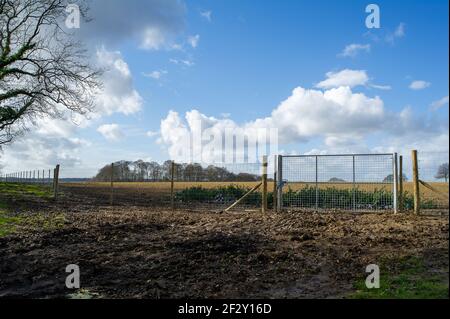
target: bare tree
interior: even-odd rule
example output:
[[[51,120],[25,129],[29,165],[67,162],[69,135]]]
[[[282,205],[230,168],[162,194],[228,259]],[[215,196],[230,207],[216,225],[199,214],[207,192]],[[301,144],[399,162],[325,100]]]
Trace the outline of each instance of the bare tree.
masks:
[[[436,179],[445,179],[445,183],[446,182],[448,181],[449,173],[449,164],[447,163],[445,163],[440,165],[437,172],[435,176]]]
[[[87,54],[75,37],[64,25],[68,0],[0,0],[0,146],[10,142],[38,118],[43,116],[60,117],[69,110],[71,114],[84,114],[93,108],[94,95],[99,86],[98,78],[100,71],[92,68],[87,61]],[[87,7],[84,0],[78,0],[81,17],[86,17]]]

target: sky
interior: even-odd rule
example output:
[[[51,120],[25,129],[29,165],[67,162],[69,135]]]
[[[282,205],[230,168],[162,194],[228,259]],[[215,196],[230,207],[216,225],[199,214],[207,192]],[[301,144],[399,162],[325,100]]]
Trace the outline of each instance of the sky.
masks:
[[[91,3],[92,22],[82,24],[75,32],[88,49],[91,63],[105,69],[102,81],[104,89],[96,98],[96,109],[87,119],[67,120],[39,119],[34,127],[12,144],[4,147],[0,157],[3,172],[49,168],[61,163],[63,177],[91,177],[101,166],[120,160],[164,161],[175,157],[186,144],[186,136],[199,129],[219,132],[231,127],[238,136],[259,128],[276,128],[278,135],[278,153],[286,154],[399,153],[407,156],[413,148],[437,161],[448,160],[449,127],[448,123],[449,97],[449,39],[448,1],[376,1],[380,11],[380,28],[368,28],[366,8],[370,1],[242,0],[152,0],[146,1],[96,0]]]

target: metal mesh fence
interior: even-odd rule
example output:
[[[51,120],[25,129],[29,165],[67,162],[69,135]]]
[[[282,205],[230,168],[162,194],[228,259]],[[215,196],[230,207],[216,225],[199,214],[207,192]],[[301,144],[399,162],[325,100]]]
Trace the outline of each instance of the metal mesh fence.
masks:
[[[281,173],[282,199],[281,204],[282,208],[299,209],[335,209],[364,211],[365,210],[388,210],[394,208],[394,154],[354,154],[350,155],[315,155],[281,156]]]
[[[421,209],[436,209],[449,208],[449,152],[422,152],[418,151],[418,159],[419,179],[421,182],[419,187],[420,191],[421,205]]]
[[[92,167],[76,168],[60,167],[58,191],[63,198],[70,199],[72,194],[89,204],[106,205],[125,205],[154,206],[167,208],[200,210],[204,209],[221,211],[228,207],[252,189],[261,184],[262,176],[262,163],[240,163],[216,165],[189,163],[174,163],[167,161],[161,164],[153,162],[147,163],[142,161],[130,162],[120,161],[102,168]],[[348,155],[318,155],[280,156],[281,165],[269,158],[267,186],[267,195],[268,209],[275,208],[279,200],[279,208],[296,209],[352,210],[357,211],[390,210],[395,209],[394,180],[395,154],[352,154]],[[420,184],[421,209],[449,209],[448,152],[418,152],[418,161]],[[43,185],[52,188],[54,181],[54,169],[43,169],[4,174],[0,176],[0,182]],[[414,206],[411,157],[409,153],[403,156],[402,196],[398,198],[402,209],[412,210]],[[262,185],[237,205],[234,209],[262,209]]]
[[[209,165],[201,167],[199,164],[187,164],[177,165],[175,176],[174,190],[175,194],[174,198],[176,207],[185,208],[201,208],[223,210],[230,206],[252,189],[261,183],[262,176],[261,167],[261,163],[233,163],[235,164],[213,165]],[[257,190],[247,196],[243,201],[239,203],[238,209],[257,209],[261,207],[261,186]],[[198,172],[192,179],[190,172],[194,166]],[[269,196],[272,200],[273,193]]]
[[[122,205],[155,206],[168,208],[199,210],[206,209],[220,211],[228,207],[254,187],[261,183],[262,163],[238,163],[218,165],[214,165],[191,163],[174,163],[167,161],[161,164],[154,162],[148,163],[140,161],[134,162],[125,162],[121,161],[108,165],[96,172],[95,178],[72,178],[76,172],[69,169],[61,168],[60,190],[64,193],[82,196],[88,202],[103,205]],[[260,209],[262,201],[261,188],[258,188],[235,207],[239,209]],[[268,197],[270,206],[273,201],[273,193],[271,190]],[[85,168],[85,175],[92,174],[92,170]]]

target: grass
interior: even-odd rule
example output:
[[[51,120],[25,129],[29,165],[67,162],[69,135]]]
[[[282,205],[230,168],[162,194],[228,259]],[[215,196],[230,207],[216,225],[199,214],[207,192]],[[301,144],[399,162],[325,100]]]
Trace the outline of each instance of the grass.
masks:
[[[65,215],[61,213],[43,214],[45,213],[36,213],[19,215],[15,214],[11,214],[7,204],[0,197],[0,238],[22,231],[31,230],[47,231],[62,228],[66,222]],[[44,190],[37,189],[36,187],[27,187],[31,185],[19,185],[22,187],[17,187],[18,185],[6,185],[7,187],[0,182],[0,187],[1,191],[5,191],[5,193],[14,197],[22,196],[24,194],[32,195],[46,198],[50,197],[49,193]],[[18,192],[21,195],[17,195]]]
[[[0,195],[5,195],[13,197],[34,196],[42,198],[51,198],[53,194],[49,188],[41,185],[31,184],[8,183],[0,182]]]
[[[384,265],[380,265],[380,288],[367,289],[365,283],[365,278],[358,281],[355,285],[356,291],[347,297],[354,299],[449,299],[448,280],[437,275],[428,273],[422,258],[409,256],[395,260],[386,261]],[[391,267],[387,266],[390,264],[394,266]]]
[[[1,209],[0,210],[0,238],[10,234],[14,232],[16,229],[17,225],[20,221],[20,219],[21,218],[8,216],[7,212],[5,210]]]
[[[65,225],[66,221],[65,215],[61,213],[57,214],[52,214],[34,213],[29,215],[23,216],[13,216],[5,210],[0,209],[0,238],[9,235],[23,231],[49,231],[62,228]]]

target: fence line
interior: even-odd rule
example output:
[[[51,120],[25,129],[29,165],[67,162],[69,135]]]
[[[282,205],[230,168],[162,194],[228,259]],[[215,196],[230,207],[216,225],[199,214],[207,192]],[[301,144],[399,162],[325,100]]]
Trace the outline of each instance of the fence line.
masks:
[[[101,168],[95,178],[67,178],[77,174],[69,168],[62,167],[60,173],[56,168],[52,170],[30,170],[0,175],[0,181],[4,182],[45,185],[52,187],[56,199],[59,192],[68,194],[72,192],[85,197],[95,204],[108,205],[133,205],[169,207],[171,209],[206,209],[222,211],[238,202],[237,208],[266,211],[272,209],[279,211],[286,209],[316,210],[331,209],[358,211],[412,211],[415,207],[418,214],[422,210],[449,210],[448,191],[448,152],[431,153],[417,152],[417,174],[413,174],[413,162],[410,154],[381,154],[282,155],[275,156],[265,167],[264,161],[256,163],[240,163],[217,165],[189,163],[185,164],[166,161],[162,165],[140,161],[132,162],[116,162]],[[262,187],[256,187],[260,182]]]
[[[54,198],[56,199],[58,192],[58,180],[59,164],[53,169],[48,169],[28,170],[2,174],[0,176],[0,182],[7,183],[23,184],[38,185],[52,188]]]

